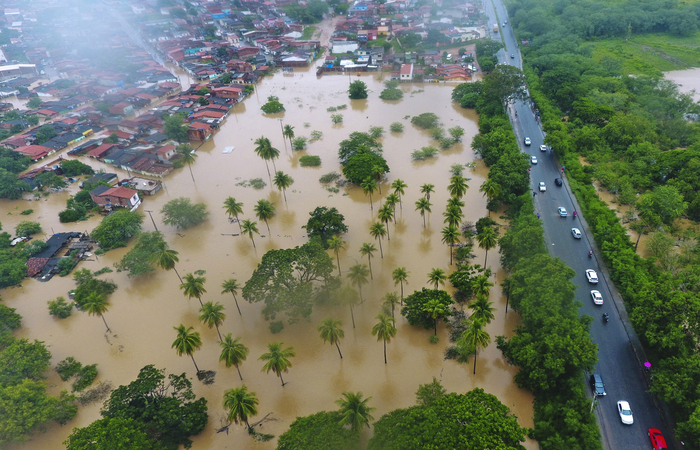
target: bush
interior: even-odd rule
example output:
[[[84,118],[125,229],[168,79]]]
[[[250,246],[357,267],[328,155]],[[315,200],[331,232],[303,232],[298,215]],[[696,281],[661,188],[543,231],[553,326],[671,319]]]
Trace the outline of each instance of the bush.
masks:
[[[302,167],[316,167],[321,165],[321,159],[319,156],[305,155],[300,158],[299,162]]]
[[[349,89],[349,97],[352,99],[366,99],[368,96],[367,90],[367,86],[364,82],[360,80],[356,80],[351,83]]]
[[[77,160],[63,160],[61,163],[61,167],[63,171],[65,176],[72,177],[80,175],[91,175],[95,173],[92,167]]]
[[[72,209],[67,209],[59,212],[59,221],[62,223],[66,223],[75,222],[79,220],[83,217],[83,214],[76,210]]]
[[[254,189],[258,190],[262,189],[267,185],[265,181],[261,178],[258,178],[250,180],[250,184]]]
[[[55,300],[49,301],[47,302],[50,315],[62,319],[69,318],[72,314],[74,303],[68,303],[64,297],[60,296]]]
[[[342,176],[337,172],[331,172],[329,173],[324,175],[319,178],[319,182],[324,184],[333,182],[333,181],[337,180]]]
[[[280,332],[284,329],[284,325],[283,321],[275,321],[270,323],[269,328],[271,332],[271,333],[276,334]]]
[[[36,222],[26,221],[22,221],[17,225],[15,230],[18,237],[24,237],[39,233],[42,231],[41,225]]]
[[[74,357],[68,357],[57,364],[56,371],[60,377],[62,381],[67,381],[71,378],[79,373],[83,365],[80,362],[76,361]]]
[[[33,213],[35,211],[32,209],[26,209],[28,210],[24,210],[19,214],[24,215],[29,215]]]
[[[402,123],[398,122],[393,122],[390,126],[390,131],[395,132],[401,132],[404,130],[404,126]]]
[[[369,132],[370,136],[374,139],[377,139],[383,136],[384,132],[384,128],[380,126],[371,126]]]
[[[439,124],[439,119],[437,115],[433,113],[424,113],[417,116],[412,117],[411,123],[421,128],[426,129],[436,128]]]
[[[206,203],[201,203],[193,204],[189,198],[181,197],[172,200],[166,203],[161,210],[163,217],[163,222],[168,225],[174,225],[178,229],[186,229],[202,222],[207,219],[209,213],[206,209]]]
[[[394,88],[392,89],[384,89],[380,94],[380,99],[385,100],[393,101],[400,100],[402,99],[404,95],[402,90]]]
[[[29,256],[33,256],[39,253],[48,247],[48,245],[46,242],[39,240],[33,240],[24,246],[24,250]]]
[[[3,333],[8,330],[15,330],[21,326],[21,321],[22,317],[20,314],[16,313],[16,309],[8,307],[0,303],[0,333]]]
[[[97,368],[97,364],[94,364],[85,366],[79,371],[77,380],[72,384],[72,390],[75,392],[79,392],[83,390],[92,384],[98,374]]]
[[[307,143],[307,138],[302,136],[298,137],[296,137],[292,142],[292,146],[293,150],[297,150],[297,151],[306,149]]]
[[[439,339],[440,338],[436,335],[430,335],[429,338],[429,342],[433,344],[434,344],[438,343]]]
[[[272,114],[279,113],[285,111],[284,107],[279,101],[278,97],[274,96],[268,96],[268,102],[261,107],[262,111],[267,114]]]
[[[58,262],[57,267],[59,270],[59,275],[63,277],[68,276],[76,264],[73,257],[67,256],[61,258]]]
[[[342,123],[343,121],[343,115],[341,114],[333,114],[332,116],[331,114],[332,123],[335,124]]]
[[[424,147],[420,150],[416,150],[410,154],[413,161],[421,161],[425,159],[435,157],[439,152],[437,148],[431,147]]]

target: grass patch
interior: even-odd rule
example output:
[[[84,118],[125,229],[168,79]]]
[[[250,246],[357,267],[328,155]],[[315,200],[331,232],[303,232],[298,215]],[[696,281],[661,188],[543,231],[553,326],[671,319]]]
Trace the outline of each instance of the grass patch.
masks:
[[[339,179],[340,179],[341,175],[337,172],[331,172],[324,175],[319,178],[319,182],[325,184],[330,183]]]
[[[437,148],[431,147],[424,147],[420,150],[416,150],[410,154],[413,161],[421,161],[430,158],[435,157],[439,152]]]
[[[236,184],[236,186],[247,187],[252,187],[257,190],[262,189],[267,185],[263,179],[261,178],[255,178],[257,179],[245,180],[240,182]]]
[[[35,211],[32,209],[26,209],[28,210],[24,210],[19,214],[24,215],[29,215],[33,213]]]
[[[317,167],[321,165],[321,159],[319,156],[305,155],[300,158],[299,162],[302,167]]]
[[[303,31],[302,35],[301,40],[310,40],[313,35],[314,31],[315,33],[316,27],[314,26],[306,26]]]

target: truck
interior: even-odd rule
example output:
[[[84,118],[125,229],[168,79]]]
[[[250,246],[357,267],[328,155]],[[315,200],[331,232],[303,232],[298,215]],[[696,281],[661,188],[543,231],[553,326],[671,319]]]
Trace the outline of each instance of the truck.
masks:
[[[498,27],[497,23],[495,24],[494,24],[493,28],[493,32],[496,33],[498,32]]]

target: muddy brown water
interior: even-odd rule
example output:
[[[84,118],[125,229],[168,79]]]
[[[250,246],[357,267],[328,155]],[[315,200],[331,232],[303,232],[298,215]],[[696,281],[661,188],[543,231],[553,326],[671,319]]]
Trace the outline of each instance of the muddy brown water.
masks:
[[[464,392],[478,386],[495,395],[512,410],[523,427],[532,427],[532,396],[512,384],[516,368],[509,366],[494,343],[479,354],[475,376],[471,365],[442,360],[448,341],[445,325],[439,324],[437,345],[427,341],[433,331],[410,326],[397,314],[397,337],[387,346],[388,364],[383,362],[382,343],[370,334],[385,293],[398,290],[391,278],[392,270],[404,265],[409,272],[407,294],[427,286],[427,274],[433,267],[450,271],[448,248],[440,242],[450,165],[476,161],[476,168],[464,170],[470,187],[465,197],[465,220],[475,221],[486,214],[486,200],[478,190],[488,171],[474,156],[470,144],[477,131],[476,115],[449,101],[453,86],[409,84],[400,86],[406,95],[402,101],[388,103],[377,98],[383,86],[378,75],[326,76],[317,80],[312,69],[288,75],[278,74],[264,80],[250,98],[236,106],[218,134],[197,149],[193,183],[187,167],[167,176],[164,190],[146,199],[140,211],[150,210],[171,247],[180,253],[179,273],[206,270],[205,301],[222,302],[228,314],[220,332],[240,336],[251,352],[241,367],[243,383],[234,368],[227,369],[217,361],[220,352],[216,332],[198,323],[198,302],[182,296],[175,273],[158,271],[151,276],[133,279],[116,272],[101,276],[115,281],[119,287],[110,299],[112,305],[105,317],[113,332],[107,335],[101,319],[77,311],[68,319],[58,321],[48,314],[46,302],[75,287],[71,278],[56,277],[45,284],[29,278],[21,286],[0,292],[6,303],[25,317],[18,336],[45,341],[53,355],[52,365],[71,355],[84,364],[98,363],[99,381],[108,380],[115,386],[134,380],[140,368],[148,364],[194,377],[195,369],[189,357],[178,357],[171,348],[177,324],[192,326],[202,334],[203,347],[194,355],[200,368],[217,371],[215,384],[208,386],[194,380],[195,393],[208,399],[210,419],[206,429],[194,439],[194,449],[273,449],[276,441],[256,444],[241,426],[232,426],[229,434],[214,432],[223,422],[222,393],[244,383],[259,397],[259,413],[252,422],[271,412],[274,419],[259,430],[280,436],[296,417],[337,408],[334,402],[345,391],[360,391],[371,398],[375,420],[392,409],[413,406],[418,385],[438,378],[449,392]],[[316,206],[337,207],[350,227],[340,259],[343,272],[361,258],[358,250],[363,242],[374,242],[367,231],[392,181],[399,177],[408,184],[396,225],[390,224],[391,240],[383,242],[385,257],[373,259],[374,280],[362,290],[367,302],[355,308],[357,328],[353,330],[348,307],[316,306],[311,317],[272,335],[261,314],[262,305],[240,301],[243,316],[238,316],[232,296],[220,294],[222,281],[232,277],[244,284],[266,251],[306,243],[303,225]],[[353,131],[368,131],[370,126],[383,126],[387,131],[381,142],[391,171],[382,185],[382,195],[374,194],[374,212],[361,189],[350,187],[331,194],[317,181],[322,174],[340,170],[337,155],[338,144]],[[3,229],[12,230],[21,219],[41,221],[47,236],[52,232],[92,230],[99,222],[98,216],[75,224],[59,224],[57,214],[77,188],[77,184],[37,201],[3,201]],[[458,125],[466,130],[463,142],[425,162],[411,162],[410,152],[421,147],[434,144],[427,132],[413,127],[407,117],[425,112],[437,113],[446,129]],[[221,205],[229,195],[244,203],[243,219],[253,219],[253,205],[260,199],[273,200],[278,213],[270,222],[271,234],[261,222],[256,250],[247,237],[228,235],[239,232],[238,225],[229,223]],[[159,212],[165,202],[181,196],[207,204],[211,215],[206,223],[181,232],[163,224]],[[100,402],[81,408],[75,419],[65,427],[53,426],[18,449],[58,449],[73,427],[82,427],[99,418]],[[269,180],[265,163],[253,153],[253,140],[266,135],[281,152],[275,166],[295,178],[287,193],[287,203]],[[294,347],[296,355],[283,388],[275,374],[262,373],[259,357],[274,340]],[[518,322],[517,314],[504,312],[505,300],[498,285],[491,290],[497,318],[486,328],[494,340],[497,335],[510,335]],[[340,344],[345,359],[339,359],[336,349],[320,340],[316,328],[326,316],[342,320],[345,336]],[[309,145],[305,152],[293,152],[282,138],[281,125],[293,125],[297,136],[309,136],[314,129],[323,132],[323,138]],[[414,205],[424,182],[436,185],[427,229]],[[95,271],[118,261],[127,250],[119,249],[78,266]],[[282,114],[265,118],[259,109],[269,95],[277,95],[287,110]],[[347,98],[348,82],[358,79],[369,85],[369,99],[352,101]],[[346,104],[343,123],[333,125],[326,108]],[[302,168],[298,158],[305,154],[321,156],[322,167]],[[499,283],[504,276],[494,249],[487,260]],[[52,370],[47,381],[53,394],[67,387]],[[269,184],[261,190],[236,185],[251,178],[262,178]],[[404,133],[387,132],[393,121],[405,124]],[[90,160],[92,166],[113,171],[112,167]],[[477,248],[475,262],[483,263],[484,252]],[[143,230],[154,229],[146,215]],[[23,209],[35,209],[30,216],[18,215]],[[372,434],[367,428],[361,433],[365,442]],[[227,146],[236,147],[231,154],[222,153]],[[535,449],[536,443],[528,440],[526,447]]]

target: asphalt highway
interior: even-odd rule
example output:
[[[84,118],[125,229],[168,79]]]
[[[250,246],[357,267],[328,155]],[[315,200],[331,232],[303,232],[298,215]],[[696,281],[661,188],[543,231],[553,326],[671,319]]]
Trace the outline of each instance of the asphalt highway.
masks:
[[[582,304],[580,312],[593,317],[590,332],[591,338],[598,346],[598,363],[593,371],[602,375],[607,395],[598,397],[595,411],[600,427],[604,449],[610,450],[647,449],[652,448],[647,434],[648,428],[659,428],[666,437],[670,449],[675,448],[653,397],[647,393],[648,386],[643,357],[631,343],[637,339],[629,322],[621,299],[601,268],[601,262],[592,241],[592,236],[579,211],[576,218],[572,218],[576,203],[567,183],[565,170],[558,163],[553,151],[549,148],[544,153],[540,150],[544,137],[533,106],[530,101],[515,101],[508,108],[515,133],[523,152],[537,157],[538,163],[531,165],[531,189],[534,194],[535,212],[540,214],[544,229],[544,238],[552,256],[559,258],[575,271],[576,297]],[[508,17],[501,0],[485,1],[486,12],[491,25],[487,31],[491,33],[493,24],[498,23],[500,33],[492,33],[492,39],[503,40],[506,48],[498,53],[499,63],[510,64],[522,68],[521,57],[510,22],[504,25]],[[618,400],[627,400],[630,404],[634,419],[634,425],[625,425],[621,423],[616,404]],[[600,291],[605,303],[600,306],[594,305],[589,292],[594,289]],[[598,275],[599,281],[596,285],[588,283],[585,274],[585,269],[594,269]],[[582,239],[575,239],[570,230],[574,227],[579,228],[583,234]],[[557,211],[558,206],[566,208],[569,217],[561,218]],[[543,194],[538,191],[539,181],[544,181],[547,189]],[[564,185],[559,187],[554,184],[555,178],[564,178]],[[606,311],[610,316],[609,322],[604,323],[601,316]],[[524,137],[529,137],[532,141],[530,146],[524,145]],[[593,394],[589,385],[587,391],[593,403]],[[594,257],[588,258],[589,250],[594,250]]]

